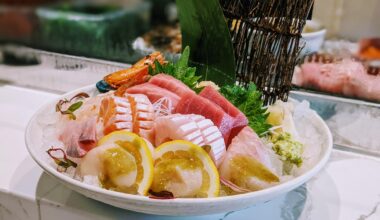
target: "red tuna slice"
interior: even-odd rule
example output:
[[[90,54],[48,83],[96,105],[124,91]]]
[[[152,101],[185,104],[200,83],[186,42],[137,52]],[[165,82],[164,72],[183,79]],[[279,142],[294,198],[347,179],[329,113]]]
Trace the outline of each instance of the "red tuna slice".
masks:
[[[229,115],[235,119],[233,127],[231,131],[231,133],[228,140],[226,144],[228,146],[233,138],[247,125],[248,125],[248,120],[244,114],[236,107],[231,103],[222,95],[216,90],[211,86],[206,86],[201,92],[199,95],[213,102],[219,106]]]
[[[174,93],[166,89],[150,83],[145,83],[143,84],[137,85],[127,89],[126,92],[130,94],[143,94],[147,96],[149,98],[150,102],[154,103],[160,99],[165,97],[169,99],[171,102],[173,107],[175,108],[180,99],[180,97]]]
[[[227,142],[231,131],[234,126],[234,120],[231,116],[224,112],[222,108],[205,98],[192,93],[188,93],[182,97],[177,106],[174,113],[187,114],[196,114],[201,115],[210,120],[218,127],[223,136],[225,142]]]
[[[219,106],[228,114],[232,117],[235,117],[241,114],[243,114],[240,110],[231,103],[222,95],[215,89],[211,86],[207,86],[198,94],[201,96],[213,102]]]
[[[176,94],[180,97],[184,96],[185,94],[190,93],[194,94],[195,92],[189,88],[189,87],[179,80],[169,75],[165,74],[159,74],[157,75],[156,75],[149,80],[149,83],[151,83],[160,87],[168,90]]]

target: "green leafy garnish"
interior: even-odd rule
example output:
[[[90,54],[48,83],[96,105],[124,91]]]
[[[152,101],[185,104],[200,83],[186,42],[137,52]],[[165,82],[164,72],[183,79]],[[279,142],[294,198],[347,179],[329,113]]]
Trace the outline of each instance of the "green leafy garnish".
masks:
[[[197,89],[196,86],[198,82],[201,77],[196,75],[196,68],[194,67],[189,67],[188,64],[190,52],[190,48],[187,46],[183,51],[181,56],[179,60],[175,63],[169,62],[165,64],[161,65],[157,60],[154,62],[155,68],[153,69],[150,65],[149,70],[150,75],[155,75],[160,73],[164,73],[168,75],[170,75],[177,79],[181,81],[190,88],[195,91],[198,91],[198,87]]]
[[[83,102],[81,101],[79,101],[75,103],[71,105],[70,105],[68,109],[64,111],[61,111],[62,114],[68,114],[70,118],[70,119],[75,120],[76,120],[76,115],[75,117],[74,111],[78,109],[82,106]]]
[[[261,92],[257,91],[254,83],[250,83],[247,89],[241,86],[235,85],[231,85],[223,86],[220,91],[223,96],[227,99],[243,113],[247,118],[249,122],[249,126],[260,136],[264,135],[272,126],[265,121],[269,115],[263,107],[263,102],[261,99]]]
[[[57,170],[61,172],[65,172],[69,167],[73,167],[75,168],[77,167],[77,163],[76,163],[71,160],[67,158],[65,151],[61,148],[57,148],[51,147],[50,149],[46,151],[48,154],[54,161],[57,165]],[[53,155],[53,152],[57,152],[62,154],[60,157],[56,156]]]
[[[81,101],[76,102],[70,105],[67,110],[62,110],[62,105],[66,103],[72,102],[74,100],[78,98],[87,98],[90,96],[86,93],[80,93],[76,95],[69,100],[65,99],[61,100],[60,99],[56,105],[56,112],[59,112],[64,115],[68,115],[70,119],[75,120],[76,120],[76,116],[75,116],[74,112],[82,106],[83,102]]]

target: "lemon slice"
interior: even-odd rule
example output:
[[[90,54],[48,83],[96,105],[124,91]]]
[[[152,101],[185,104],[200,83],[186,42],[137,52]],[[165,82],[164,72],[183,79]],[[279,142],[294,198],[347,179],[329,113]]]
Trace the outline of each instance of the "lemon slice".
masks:
[[[153,179],[153,161],[151,152],[143,139],[135,134],[127,131],[115,131],[105,136],[98,142],[99,146],[88,152],[82,160],[80,170],[82,176],[90,175],[97,176],[102,186],[107,189],[133,194],[146,195],[149,189]]]
[[[220,186],[219,175],[216,167],[206,151],[199,146],[187,141],[179,140],[167,142],[155,149],[154,174],[153,182],[151,188],[152,191],[157,192],[168,191],[173,193],[174,197],[195,197],[199,198],[212,197],[217,197],[219,194]]]

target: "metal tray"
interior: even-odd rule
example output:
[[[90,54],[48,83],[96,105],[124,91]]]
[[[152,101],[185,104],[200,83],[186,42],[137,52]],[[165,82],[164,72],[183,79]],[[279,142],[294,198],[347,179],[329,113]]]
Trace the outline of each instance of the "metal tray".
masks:
[[[291,91],[290,96],[291,97],[298,100],[308,100],[312,109],[316,110],[321,117],[325,120],[333,135],[335,147],[341,149],[374,156],[380,156],[380,137],[379,133],[380,129],[380,103],[371,102],[347,98],[328,95],[306,90],[298,90],[296,91]]]

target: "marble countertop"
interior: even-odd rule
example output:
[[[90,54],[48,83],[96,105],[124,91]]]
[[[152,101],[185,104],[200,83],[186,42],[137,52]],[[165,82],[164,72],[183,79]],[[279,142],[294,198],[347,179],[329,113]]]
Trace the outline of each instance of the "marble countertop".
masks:
[[[238,219],[282,219],[291,220],[295,219],[316,220],[376,220],[380,219],[380,159],[349,152],[334,150],[329,162],[319,174],[306,184],[288,193],[269,202],[251,207],[244,210],[228,213],[223,213],[214,215],[193,217],[179,217],[157,216],[142,214],[116,208],[85,197],[67,188],[45,173],[29,156],[24,143],[24,130],[30,117],[43,104],[56,97],[57,94],[28,89],[0,83],[0,219],[52,219],[56,220],[79,219],[156,219],[223,219],[227,220]]]

